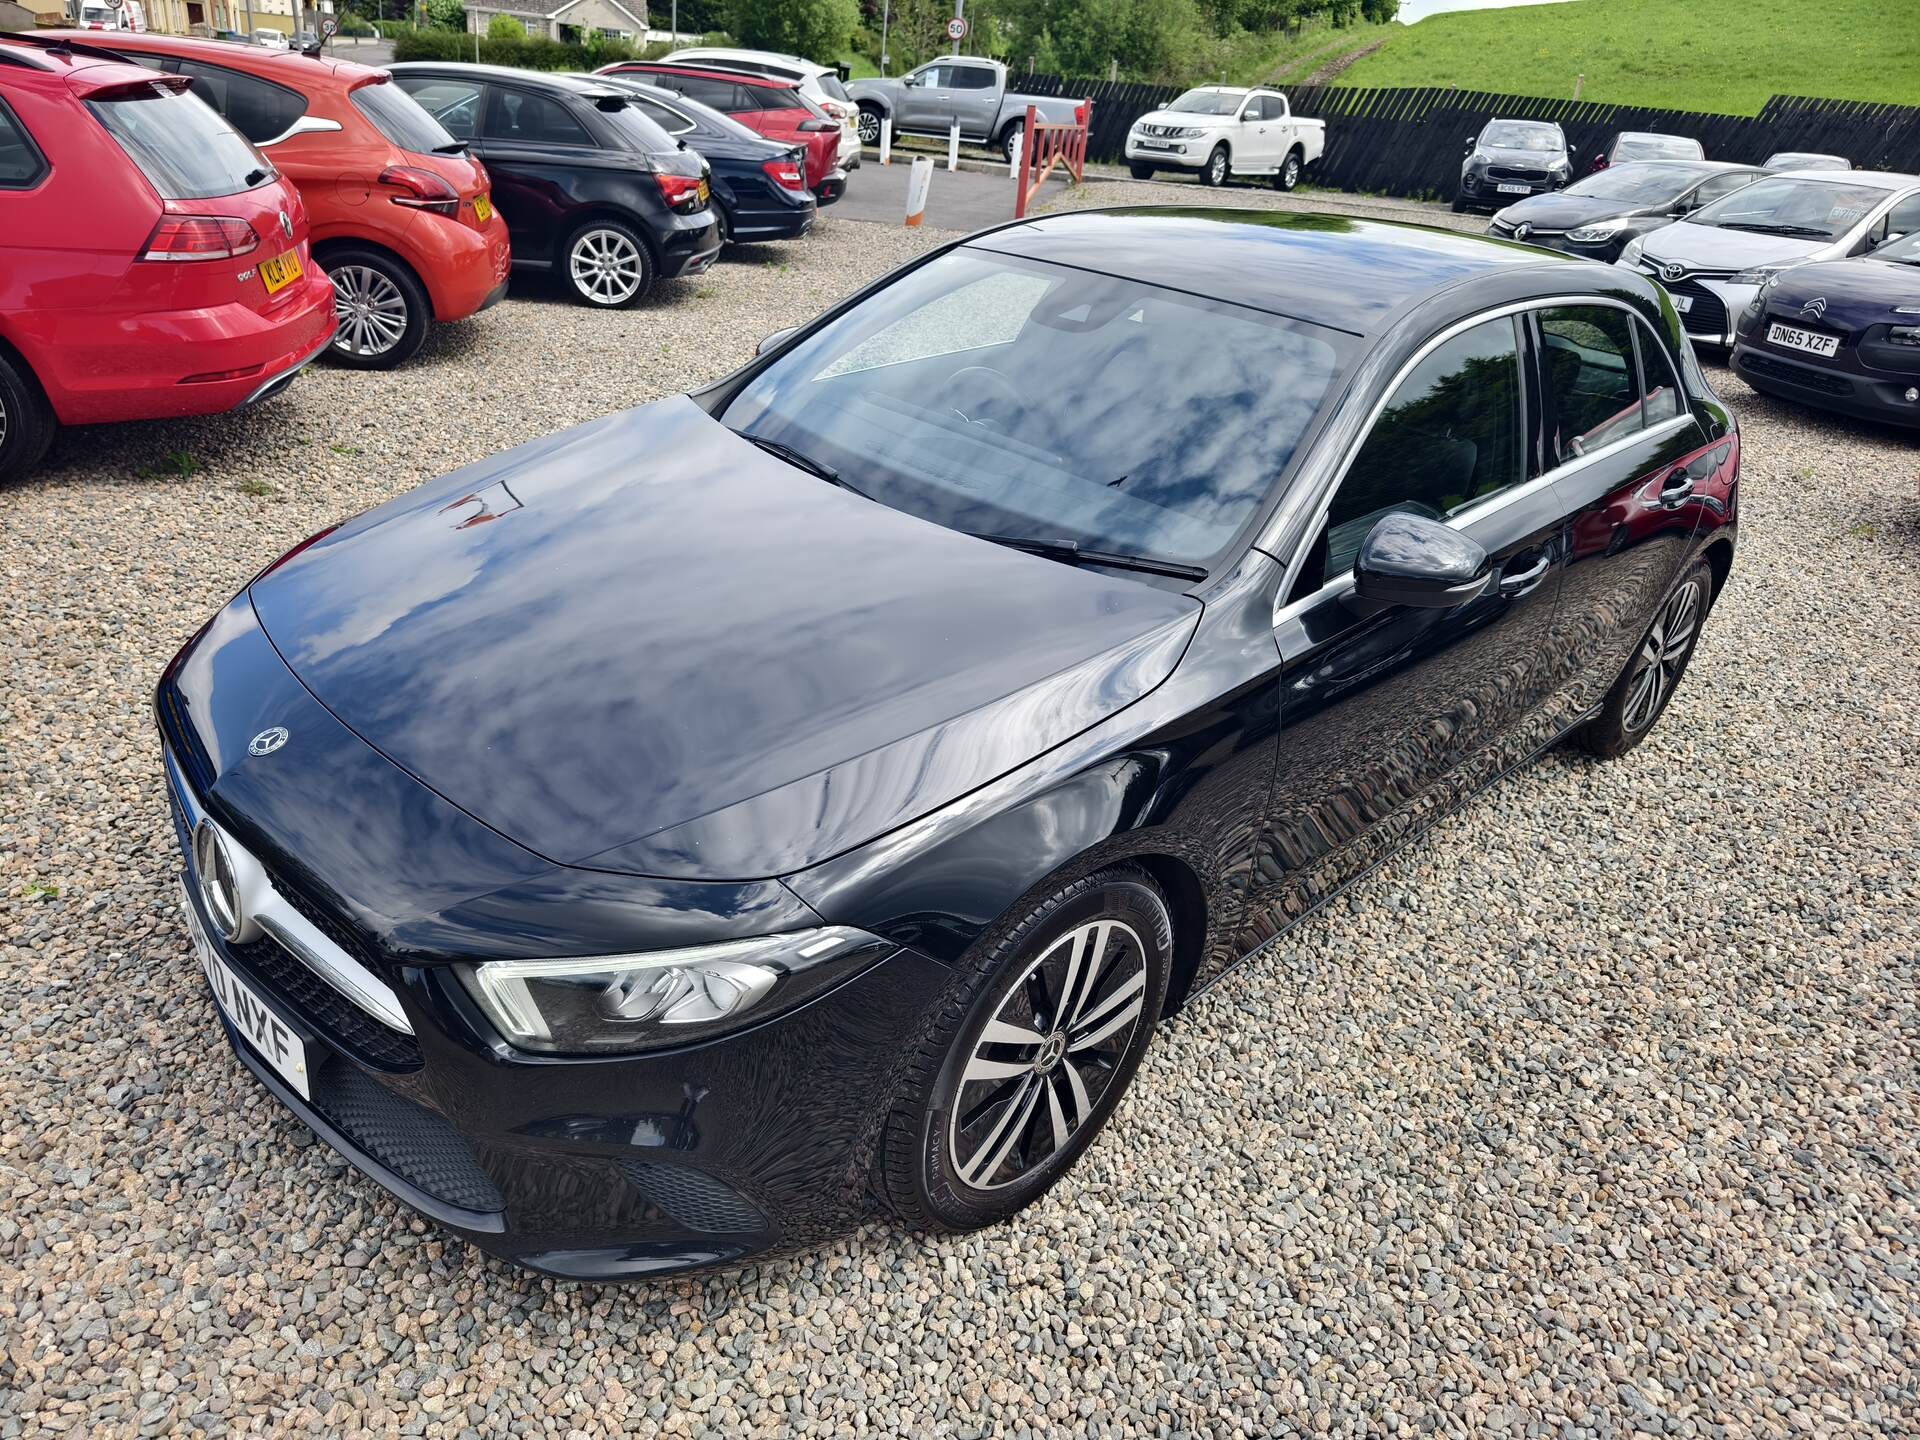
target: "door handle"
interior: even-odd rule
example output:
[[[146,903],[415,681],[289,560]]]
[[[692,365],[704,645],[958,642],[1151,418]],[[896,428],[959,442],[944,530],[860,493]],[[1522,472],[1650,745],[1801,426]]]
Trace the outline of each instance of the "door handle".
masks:
[[[1679,467],[1670,473],[1659,492],[1659,502],[1665,509],[1676,509],[1689,498],[1696,482],[1687,467]]]
[[[1535,587],[1545,575],[1551,564],[1551,555],[1543,553],[1537,563],[1524,572],[1512,573],[1503,573],[1498,586],[1500,593],[1510,596],[1523,594]]]

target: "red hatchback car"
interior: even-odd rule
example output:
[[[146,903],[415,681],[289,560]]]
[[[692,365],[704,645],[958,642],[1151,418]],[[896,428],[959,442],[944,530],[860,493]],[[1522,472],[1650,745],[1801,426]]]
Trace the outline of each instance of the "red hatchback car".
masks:
[[[331,341],[335,327],[333,287],[312,260],[301,198],[259,151],[191,94],[184,77],[158,76],[98,51],[0,35],[0,481],[21,475],[41,458],[58,425],[203,415],[236,409],[279,391]]]
[[[705,104],[764,136],[784,143],[804,146],[806,153],[805,181],[819,206],[831,205],[846,191],[846,173],[838,167],[837,154],[843,126],[831,119],[789,82],[761,75],[719,71],[711,65],[681,65],[640,61],[612,63],[596,73],[646,78],[647,83]]]
[[[431,323],[464,319],[504,296],[511,259],[507,227],[493,209],[486,168],[382,70],[289,51],[144,33],[90,37],[139,64],[191,78],[194,92],[264,151],[300,190],[310,218],[314,256],[335,282],[340,323],[332,358],[362,368],[390,368],[417,352]]]

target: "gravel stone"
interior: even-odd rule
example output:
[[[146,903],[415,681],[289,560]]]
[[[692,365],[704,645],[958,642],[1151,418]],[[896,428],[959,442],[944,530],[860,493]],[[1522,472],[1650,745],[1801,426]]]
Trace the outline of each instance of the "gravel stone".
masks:
[[[240,417],[67,432],[38,478],[0,495],[0,823],[5,1005],[0,1011],[0,1437],[166,1435],[870,1435],[1775,1437],[1920,1434],[1918,953],[1920,949],[1920,508],[1911,439],[1756,397],[1719,367],[1709,372],[1745,422],[1745,522],[1740,558],[1679,694],[1648,744],[1607,766],[1559,750],[1501,783],[1219,985],[1159,1035],[1108,1132],[1048,1198],[1005,1226],[962,1237],[915,1236],[878,1221],[836,1244],[736,1271],[617,1291],[533,1279],[446,1238],[356,1173],[262,1092],[225,1049],[181,928],[148,696],[167,657],[260,566],[308,533],[474,457],[723,374],[755,344],[945,237],[826,219],[804,242],[746,251],[633,313],[589,313],[538,287],[433,338],[418,362],[390,376],[316,369],[279,399]],[[1456,217],[1400,203],[1109,183],[1068,203],[1178,200]]]

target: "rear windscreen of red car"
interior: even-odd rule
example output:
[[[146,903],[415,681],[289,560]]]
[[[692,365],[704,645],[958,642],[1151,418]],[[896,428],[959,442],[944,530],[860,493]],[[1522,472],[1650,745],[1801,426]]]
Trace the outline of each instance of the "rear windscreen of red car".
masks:
[[[418,154],[450,154],[464,148],[430,113],[396,84],[383,81],[354,88],[350,93],[351,102],[389,142],[401,149]]]
[[[248,190],[273,178],[274,171],[255,147],[197,97],[155,85],[153,90],[87,101],[87,108],[119,143],[163,199],[184,200],[228,195]]]

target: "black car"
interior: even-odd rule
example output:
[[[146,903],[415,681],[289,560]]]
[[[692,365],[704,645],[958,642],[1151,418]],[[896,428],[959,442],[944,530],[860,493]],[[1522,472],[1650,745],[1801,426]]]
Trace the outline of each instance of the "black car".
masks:
[[[1656,132],[1623,131],[1615,134],[1603,149],[1594,156],[1590,167],[1595,173],[1619,164],[1658,160],[1695,161],[1704,159],[1704,149],[1699,141],[1690,137]]]
[[[1564,134],[1556,122],[1493,119],[1476,136],[1468,136],[1459,184],[1452,207],[1457,214],[1471,207],[1501,206],[1513,199],[1564,187],[1571,179],[1571,162]]]
[[[697,274],[712,264],[720,247],[720,229],[709,201],[710,183],[702,157],[665,133],[630,101],[632,96],[596,77],[538,73],[493,66],[410,61],[390,67],[396,82],[484,161],[493,179],[493,201],[507,223],[515,268],[557,272],[578,300],[603,309],[630,306],[644,298],[656,279]]]
[[[1801,265],[1777,272],[1739,316],[1731,363],[1736,372],[1758,391],[1851,415],[1909,426],[1920,425],[1920,231],[1884,245],[1869,256]]]
[[[1488,233],[1595,259],[1614,262],[1628,242],[1751,183],[1765,173],[1757,168],[1718,162],[1637,162],[1607,169],[1575,182],[1559,193],[1530,197],[1495,213]]]
[[[960,239],[875,283],[715,384],[490,457],[311,538],[262,572],[168,666],[155,697],[193,933],[233,1048],[268,1090],[381,1185],[483,1248],[553,1275],[623,1279],[728,1260],[833,1234],[879,1199],[914,1225],[964,1230],[1005,1218],[1044,1192],[1087,1147],[1132,1077],[1158,1021],[1510,767],[1568,734],[1604,758],[1640,742],[1672,694],[1734,555],[1739,439],[1651,279],[1485,238],[1341,216],[1154,209],[1057,214]]]
[[[805,184],[805,149],[767,139],[724,114],[690,98],[624,77],[606,76],[604,82],[630,92],[635,107],[655,122],[664,132],[693,148],[708,162],[715,205],[723,242],[786,239],[806,233],[816,221],[818,205]]]

